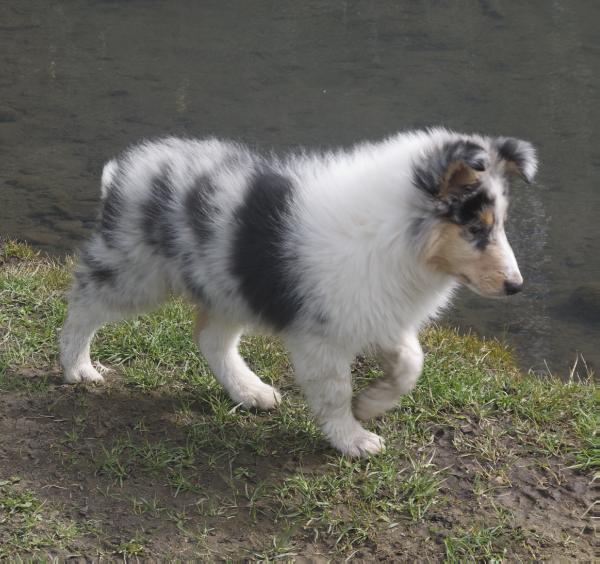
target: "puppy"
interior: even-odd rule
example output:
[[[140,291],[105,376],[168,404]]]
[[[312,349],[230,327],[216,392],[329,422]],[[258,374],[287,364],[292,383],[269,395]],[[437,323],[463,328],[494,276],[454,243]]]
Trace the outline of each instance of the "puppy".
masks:
[[[60,343],[65,382],[101,382],[103,378],[93,367],[89,355],[91,338],[102,324],[155,308],[172,293],[184,295],[198,306],[196,341],[216,377],[236,404],[270,410],[281,401],[280,394],[251,371],[237,350],[242,330],[252,328],[280,335],[290,352],[297,380],[322,431],[334,447],[348,456],[371,455],[383,449],[383,440],[359,424],[394,407],[399,397],[413,389],[424,364],[417,331],[448,304],[454,289],[462,283],[483,296],[501,296],[520,292],[523,281],[504,229],[508,204],[508,178],[516,174],[531,183],[538,165],[533,145],[518,139],[459,134],[442,129],[397,134],[377,143],[362,143],[348,150],[319,154],[303,152],[282,157],[260,155],[240,144],[214,139],[199,140],[168,138],[136,145],[105,165],[102,177],[102,209],[97,228],[81,252]],[[359,352],[377,349],[386,367],[384,376],[370,385],[352,402],[350,364]]]

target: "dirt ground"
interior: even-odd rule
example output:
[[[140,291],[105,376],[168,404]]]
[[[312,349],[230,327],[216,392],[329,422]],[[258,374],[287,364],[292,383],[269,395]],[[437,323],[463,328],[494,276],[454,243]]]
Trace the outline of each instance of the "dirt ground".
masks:
[[[476,457],[457,452],[456,445],[480,434],[479,422],[471,418],[455,429],[441,425],[432,430],[433,442],[426,448],[444,479],[439,492],[443,501],[431,507],[423,520],[398,519],[377,525],[378,532],[340,553],[333,539],[304,524],[288,528],[293,519],[282,520],[276,501],[267,495],[250,504],[244,495],[232,495],[232,479],[238,492],[260,483],[279,482],[299,469],[316,474],[331,472],[332,453],[324,442],[315,444],[314,453],[308,456],[275,450],[258,457],[254,451],[241,449],[235,456],[217,451],[195,456],[194,469],[183,473],[194,487],[177,489],[165,479],[165,474],[137,463],[121,470],[111,466],[110,453],[115,451],[115,438],[125,436],[135,446],[158,442],[185,450],[187,438],[176,418],[182,399],[165,393],[132,391],[118,382],[106,388],[61,386],[57,372],[43,390],[4,392],[0,395],[0,477],[13,494],[29,490],[42,504],[35,524],[30,527],[30,538],[38,541],[32,552],[56,557],[118,555],[130,558],[160,556],[172,558],[203,557],[207,559],[280,558],[383,560],[441,560],[450,553],[443,540],[450,532],[471,531],[468,543],[482,542],[482,548],[468,548],[460,554],[477,558],[485,554],[486,537],[473,532],[473,524],[491,525],[485,534],[498,536],[493,542],[507,547],[503,554],[507,559],[590,560],[594,558],[594,530],[591,513],[599,495],[588,475],[566,467],[557,458],[549,457],[544,468],[533,458],[519,454],[518,437],[502,436],[504,452],[513,452],[515,462],[506,472],[490,478],[479,492],[477,483],[486,467]],[[21,535],[17,525],[0,507],[0,539],[9,544]],[[74,523],[78,533],[59,535],[65,523]],[[510,515],[501,530],[493,530],[501,514]],[[184,406],[193,412],[207,408],[200,402]],[[14,378],[33,378],[37,375],[20,373]]]

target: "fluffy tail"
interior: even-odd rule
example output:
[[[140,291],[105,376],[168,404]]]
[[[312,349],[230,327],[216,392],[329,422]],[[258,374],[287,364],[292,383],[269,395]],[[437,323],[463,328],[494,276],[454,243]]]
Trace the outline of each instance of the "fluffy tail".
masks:
[[[101,198],[105,199],[114,181],[117,174],[118,168],[118,164],[116,160],[109,160],[105,165],[103,169],[101,180]]]

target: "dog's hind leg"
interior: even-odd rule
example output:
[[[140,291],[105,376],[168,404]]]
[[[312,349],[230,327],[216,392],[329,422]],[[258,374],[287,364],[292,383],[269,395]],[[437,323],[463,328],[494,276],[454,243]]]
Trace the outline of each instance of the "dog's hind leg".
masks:
[[[207,312],[200,310],[197,315],[196,320],[195,339],[201,352],[207,361],[215,377],[224,388],[233,401],[247,408],[255,407],[261,409],[267,410],[275,408],[281,401],[281,397],[278,391],[270,385],[264,383],[247,365],[238,351],[238,345],[242,332],[240,326],[211,315]]]
[[[359,456],[366,456],[380,452],[384,447],[383,438],[363,428],[352,413],[351,354],[334,346],[328,344],[317,338],[294,337],[287,339],[295,370],[295,377],[302,388],[310,408],[325,435],[333,446],[344,454],[354,457]]]
[[[107,322],[117,320],[121,317],[113,310],[109,310],[100,303],[85,299],[74,292],[69,304],[67,316],[60,335],[60,358],[63,371],[63,378],[66,383],[89,382],[100,383],[104,380],[102,376],[92,365],[90,357],[90,347],[95,331]]]
[[[164,282],[160,273],[144,272],[133,272],[131,268],[101,266],[98,259],[91,259],[84,254],[75,274],[75,281],[70,294],[67,315],[60,336],[60,359],[63,370],[64,381],[68,383],[87,382],[102,382],[104,377],[93,367],[90,357],[90,345],[96,330],[106,323],[123,319],[152,308],[164,300],[165,292]]]
[[[380,356],[384,370],[384,376],[376,380],[358,395],[355,401],[354,413],[359,420],[366,420],[382,415],[397,404],[399,397],[411,391],[414,387],[422,370],[424,356],[416,334],[412,333],[406,333],[395,348],[380,350]]]

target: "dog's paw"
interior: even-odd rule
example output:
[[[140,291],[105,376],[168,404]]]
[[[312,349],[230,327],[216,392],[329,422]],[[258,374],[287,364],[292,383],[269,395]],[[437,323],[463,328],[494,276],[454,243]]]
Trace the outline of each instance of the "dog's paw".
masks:
[[[276,389],[269,385],[262,382],[258,382],[243,390],[239,395],[239,398],[234,398],[234,402],[236,400],[246,408],[253,408],[261,410],[274,410],[281,402],[281,395]]]
[[[103,365],[98,361],[94,361],[94,365],[97,371],[101,374],[105,374],[113,371],[113,369]]]
[[[342,452],[348,456],[353,457],[366,457],[380,453],[385,449],[385,444],[383,439],[379,435],[363,429],[361,433],[353,437],[351,441],[344,445]]]
[[[385,445],[384,441],[380,436],[365,429],[358,424],[352,430],[352,432],[344,431],[338,429],[336,433],[332,428],[325,429],[327,435],[333,446],[343,454],[352,457],[366,457],[377,454],[385,449]]]
[[[64,382],[72,384],[74,383],[87,382],[96,384],[100,384],[104,382],[103,376],[91,365],[80,366],[71,370],[65,371],[64,378]]]

